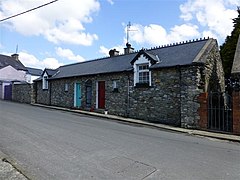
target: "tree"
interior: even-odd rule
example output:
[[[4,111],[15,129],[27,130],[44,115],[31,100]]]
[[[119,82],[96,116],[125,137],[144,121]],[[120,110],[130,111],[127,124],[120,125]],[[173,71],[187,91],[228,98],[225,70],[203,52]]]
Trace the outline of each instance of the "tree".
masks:
[[[238,39],[240,32],[240,5],[238,8],[237,6],[238,17],[234,18],[233,20],[234,28],[232,32],[231,31],[231,36],[227,36],[224,43],[220,47],[220,52],[222,60],[224,72],[225,74],[225,78],[228,79],[231,77],[231,70],[234,58],[236,48]]]

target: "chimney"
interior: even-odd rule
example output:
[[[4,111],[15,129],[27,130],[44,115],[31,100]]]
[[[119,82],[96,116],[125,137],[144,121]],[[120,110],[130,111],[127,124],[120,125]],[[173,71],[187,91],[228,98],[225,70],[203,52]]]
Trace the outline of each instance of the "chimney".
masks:
[[[18,61],[19,59],[19,54],[15,53],[16,54],[12,54],[11,57]]]
[[[111,49],[109,52],[110,57],[118,56],[119,55],[119,51],[118,51],[115,49]]]
[[[124,54],[134,53],[132,52],[134,52],[134,48],[131,47],[131,44],[127,43],[126,44],[126,48],[124,48]]]

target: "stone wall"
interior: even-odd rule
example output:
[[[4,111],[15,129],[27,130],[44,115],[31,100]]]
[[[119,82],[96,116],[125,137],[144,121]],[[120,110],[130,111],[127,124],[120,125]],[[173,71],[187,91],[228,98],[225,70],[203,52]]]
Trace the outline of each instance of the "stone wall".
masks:
[[[43,91],[42,86],[42,81],[37,81],[35,86],[36,86],[36,91],[35,89],[36,95],[36,103],[49,105],[51,104],[50,101],[50,85],[48,89],[44,89]]]
[[[33,85],[31,84],[14,84],[12,87],[12,100],[18,102],[25,103],[29,103],[29,104],[33,102],[34,101],[33,96],[34,95],[33,92]]]
[[[205,56],[202,57],[204,60],[206,57],[204,70],[205,82],[205,92],[211,92],[209,91],[216,92],[224,92],[225,90],[225,84],[224,73],[221,59],[219,51],[216,40],[215,39],[215,43],[210,44],[210,48],[205,52]]]
[[[202,65],[195,65],[197,66],[193,66],[183,67],[181,69],[181,78],[180,87],[181,91],[180,95],[181,113],[181,127],[190,128],[194,128],[198,127],[198,122],[200,118],[200,117],[197,110],[200,106],[200,105],[197,98],[198,98],[199,94],[203,92],[203,88],[201,83],[201,73]]]
[[[233,104],[233,133],[238,134],[240,134],[240,92],[233,92],[232,96],[233,100],[232,98]]]
[[[91,110],[96,109],[97,98],[96,85],[98,81],[105,81],[105,109],[111,114],[141,119],[148,121],[163,123],[177,126],[181,126],[181,122],[189,127],[196,125],[196,119],[195,117],[199,106],[196,100],[197,95],[200,91],[198,85],[201,78],[195,75],[200,71],[198,66],[191,66],[187,67],[178,67],[156,70],[152,71],[152,87],[134,87],[133,78],[133,73],[121,73],[93,76],[69,78],[49,81],[49,90],[42,90],[40,81],[38,84],[37,97],[37,103],[48,104],[70,108],[74,108],[74,83],[81,83],[82,103],[81,109],[89,110],[91,109],[86,107],[86,82],[92,82],[92,103]],[[113,81],[117,82],[118,91],[114,91],[113,86]],[[65,84],[68,84],[68,90],[65,89]]]
[[[38,83],[37,98],[37,102],[39,103],[71,108],[75,108],[74,105],[74,87],[75,83],[79,83],[81,86],[81,93],[82,97],[81,102],[81,109],[90,110],[96,109],[96,93],[97,95],[96,89],[96,85],[98,81],[105,81],[105,89],[106,87],[105,96],[105,108],[109,113],[117,115],[126,116],[127,100],[127,93],[128,89],[127,85],[128,79],[128,75],[125,73],[118,73],[114,74],[97,76],[92,76],[78,77],[61,79],[57,80],[53,80],[49,81],[49,90],[43,90],[38,88],[41,87],[41,82]],[[86,107],[86,82],[89,86],[90,81],[92,85],[92,97],[91,108]],[[118,91],[113,91],[113,81],[117,81]],[[65,83],[68,87],[68,90],[65,89]]]
[[[133,118],[144,119],[144,120],[156,122],[178,126],[180,125],[180,96],[179,73],[177,69],[173,68],[168,68],[170,69],[166,69],[156,70],[152,71],[152,87],[133,87],[133,77],[131,77],[130,98],[130,107],[129,116]]]

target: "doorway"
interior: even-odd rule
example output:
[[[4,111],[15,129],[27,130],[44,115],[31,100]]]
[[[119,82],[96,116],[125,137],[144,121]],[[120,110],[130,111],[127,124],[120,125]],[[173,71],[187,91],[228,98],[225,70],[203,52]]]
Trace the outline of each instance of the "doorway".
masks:
[[[105,109],[105,81],[99,81],[98,84],[98,108],[101,109]]]
[[[80,108],[81,106],[82,97],[81,94],[81,84],[79,83],[75,83],[74,90],[75,88],[74,93],[74,107]]]
[[[91,80],[87,80],[85,84],[86,90],[86,106],[87,108],[91,108],[92,102],[92,81]]]

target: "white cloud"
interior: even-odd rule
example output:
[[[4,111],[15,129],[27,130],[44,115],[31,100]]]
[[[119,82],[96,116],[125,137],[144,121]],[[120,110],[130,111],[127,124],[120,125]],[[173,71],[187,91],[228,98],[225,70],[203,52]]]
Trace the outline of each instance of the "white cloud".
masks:
[[[236,6],[239,6],[240,4],[240,0],[227,0],[229,1],[225,1],[225,3]]]
[[[106,56],[109,56],[109,50],[111,49],[109,49],[104,46],[100,46],[99,53],[100,53]]]
[[[80,1],[72,0],[61,0],[49,5],[44,7],[20,16],[16,17],[5,22],[7,26],[21,34],[30,36],[35,35],[35,36],[40,35],[44,36],[47,40],[56,43],[61,43],[61,42],[73,44],[89,46],[96,40],[98,39],[97,35],[88,33],[85,30],[84,23],[92,23],[92,14],[98,12],[100,8],[99,2],[95,0]],[[7,17],[43,4],[46,3],[46,0],[31,1],[21,0],[10,0],[6,1],[2,1],[0,4],[0,18]]]
[[[221,44],[228,34],[229,36],[233,28],[232,18],[237,17],[236,5],[240,5],[240,0],[185,0],[187,1],[180,6],[181,13],[180,18],[184,20],[184,23],[179,25],[175,25],[169,30],[165,29],[161,24],[150,24],[145,26],[138,24],[133,24],[130,28],[134,31],[130,31],[130,42],[134,42],[140,45],[148,45],[155,46],[193,39],[207,37],[216,38]],[[123,26],[127,26],[124,23]],[[126,27],[125,32],[126,34]]]
[[[195,25],[189,24],[185,24],[178,26],[177,25],[172,28],[168,33],[165,28],[164,28],[160,25],[155,24],[151,24],[148,26],[143,26],[138,24],[134,24],[131,28],[135,30],[134,31],[130,31],[130,42],[133,41],[139,44],[145,44],[145,43],[153,46],[157,46],[161,44],[166,44],[175,42],[179,41],[183,41],[187,39],[192,39],[197,37],[201,34],[198,31],[198,27]]]
[[[20,52],[19,55],[19,59],[24,65],[24,66],[28,67],[41,68],[39,69],[49,68],[53,69],[57,68],[62,65],[64,65],[54,58],[46,58],[42,60],[37,59],[35,56],[26,52]]]
[[[187,39],[192,39],[200,36],[200,33],[198,31],[198,26],[190,24],[182,24],[184,25],[177,26],[177,25],[172,28],[171,29],[171,30],[167,37],[169,41],[170,42],[174,42],[183,41]]]
[[[60,63],[59,63],[57,59],[53,58],[47,58],[42,61],[42,62],[44,66],[44,67],[53,69],[57,68],[62,65],[64,64]]]
[[[240,0],[210,0],[212,1],[206,0],[188,0],[188,1],[180,6],[181,13],[182,13],[180,17],[185,21],[188,22],[192,22],[197,21],[198,24],[205,29],[205,31],[211,32],[211,34],[214,34],[221,40],[225,39],[228,34],[229,36],[233,28],[232,19],[238,16],[237,15],[236,9],[229,8],[228,6],[231,5],[235,5],[240,4]]]
[[[112,6],[114,4],[113,0],[107,0]]]
[[[58,56],[69,59],[70,60],[80,62],[85,61],[85,60],[82,56],[78,55],[76,55],[69,49],[62,49],[61,47],[57,47],[59,48],[56,48],[56,52]]]
[[[124,52],[124,46],[122,45],[117,45],[119,46],[115,46],[111,48],[108,48],[104,46],[100,46],[99,53],[103,54],[105,56],[109,56],[109,52],[111,49],[115,49],[120,52],[119,53],[119,54],[123,54]]]

